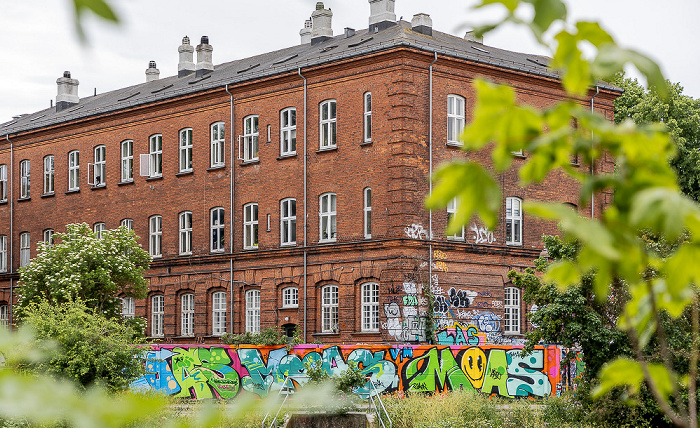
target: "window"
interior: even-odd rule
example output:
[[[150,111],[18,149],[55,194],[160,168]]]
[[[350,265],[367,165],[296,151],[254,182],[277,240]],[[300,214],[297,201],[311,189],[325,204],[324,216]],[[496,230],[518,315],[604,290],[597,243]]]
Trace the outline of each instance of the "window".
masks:
[[[7,236],[5,235],[0,235],[0,272],[7,272]]]
[[[0,202],[6,202],[7,200],[7,165],[3,164],[1,165],[0,166]]]
[[[30,160],[24,160],[20,162],[20,198],[25,199],[30,198]]]
[[[372,134],[372,97],[370,92],[366,92],[364,95],[364,142],[371,142]]]
[[[49,155],[44,157],[43,163],[44,167],[44,194],[54,194],[54,155]]]
[[[320,200],[320,242],[332,242],[336,241],[337,234],[336,231],[336,193],[329,193],[321,195]]]
[[[154,215],[149,218],[149,254],[153,257],[161,257],[162,255],[161,249],[162,237],[162,217],[159,215]]]
[[[338,320],[338,285],[327,285],[322,288],[322,332],[337,332]]]
[[[258,249],[258,206],[255,202],[244,206],[244,249]]]
[[[181,296],[181,336],[194,336],[194,294],[189,293]]]
[[[9,329],[9,308],[7,304],[0,304],[0,329],[4,329],[5,330]]]
[[[133,181],[133,140],[126,140],[121,143],[121,182],[128,182]]]
[[[95,147],[94,152],[94,178],[93,185],[97,187],[104,186],[106,182],[106,149],[104,145]]]
[[[220,252],[224,251],[225,239],[225,229],[224,208],[219,207],[217,208],[213,208],[210,213],[210,226],[211,244],[210,248],[211,252]]]
[[[192,250],[192,213],[188,211],[179,214],[179,255],[187,255],[191,254]]]
[[[151,314],[152,312],[151,337],[163,337],[164,333],[164,295],[156,295],[152,297],[152,307]]]
[[[162,174],[162,134],[157,134],[149,137],[149,177],[160,177]]]
[[[246,292],[246,332],[255,333],[259,333],[260,329],[260,290],[250,290]]]
[[[212,293],[212,311],[213,317],[212,324],[213,328],[212,333],[213,335],[218,336],[223,335],[226,331],[226,293],[222,291]]]
[[[288,287],[283,289],[283,307],[288,308],[294,308],[298,307],[298,289],[295,287]]]
[[[192,171],[193,161],[192,157],[193,155],[193,134],[191,128],[180,130],[179,135],[179,172],[188,172]]]
[[[97,222],[99,223],[95,223],[93,228],[94,232],[96,235],[97,239],[102,239],[103,237],[103,233],[106,229],[106,226],[104,222]]]
[[[68,191],[74,191],[79,189],[79,151],[71,151],[68,155]]]
[[[122,316],[125,318],[135,318],[135,299],[132,297],[121,297],[122,305]]]
[[[30,232],[24,232],[20,234],[20,268],[28,265],[30,261]]]
[[[50,246],[53,245],[54,241],[53,237],[54,235],[54,230],[52,229],[45,229],[43,232],[43,241],[46,245]]]
[[[121,226],[125,227],[128,230],[133,230],[133,219],[130,219],[129,218],[121,220],[120,225]]]
[[[361,325],[362,331],[379,331],[379,287],[378,283],[366,283],[362,285],[362,311],[361,316],[362,320]]]
[[[258,142],[259,138],[258,119],[258,115],[254,115],[244,118],[244,124],[243,146],[244,151],[243,156],[243,161],[252,161],[258,159]]]
[[[225,162],[225,127],[224,122],[218,122],[211,125],[211,144],[210,151],[211,149],[210,157],[211,155],[210,163],[211,167],[217,167],[224,166]]]
[[[364,202],[363,206],[364,216],[364,239],[370,239],[372,235],[371,230],[372,208],[372,195],[371,188],[365,188],[363,194],[364,192]]]
[[[281,245],[296,245],[296,200],[293,198],[288,198],[281,201],[280,214],[280,225]]]
[[[287,155],[292,155],[296,153],[296,108],[288,108],[281,111],[280,116],[280,153],[282,156]]]
[[[520,289],[515,287],[506,287],[504,290],[504,333],[516,334],[520,333]]]
[[[522,201],[518,198],[510,197],[506,199],[506,244],[511,245],[522,245],[522,212],[521,207]]]
[[[336,123],[337,119],[336,104],[336,100],[328,100],[320,103],[320,148],[323,149],[336,147]]]
[[[463,130],[465,121],[464,117],[465,115],[465,101],[463,97],[450,94],[447,98],[447,144],[461,145],[459,138]]]
[[[455,197],[455,198],[448,202],[447,209],[447,224],[448,226],[456,214],[459,204],[459,198]],[[451,235],[447,235],[447,239],[460,240],[464,240],[465,229],[463,225],[461,230]]]

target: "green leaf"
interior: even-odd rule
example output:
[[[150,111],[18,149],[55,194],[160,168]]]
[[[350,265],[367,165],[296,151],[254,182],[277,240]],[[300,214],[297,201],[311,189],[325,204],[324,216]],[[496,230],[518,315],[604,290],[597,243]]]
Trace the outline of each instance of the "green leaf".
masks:
[[[580,21],[576,23],[579,39],[587,41],[597,47],[607,43],[614,43],[614,40],[610,34],[602,28],[598,22],[592,22]]]
[[[119,22],[119,18],[113,10],[105,0],[73,0],[74,10],[74,21],[77,33],[81,41],[85,42],[86,38],[82,24],[83,13],[86,11],[91,11],[98,16],[103,19],[110,22],[117,23]]]
[[[497,4],[501,4],[512,13],[516,10],[520,3],[520,0],[483,0],[473,8],[476,9],[481,8],[487,6]]]
[[[632,226],[639,228],[648,228],[657,233],[664,235],[666,239],[673,240],[677,239],[685,228],[686,218],[690,216],[700,217],[700,210],[697,205],[678,192],[676,188],[654,187],[637,192],[633,197],[630,215],[630,222]]]
[[[560,260],[552,263],[548,266],[544,276],[545,282],[552,282],[560,289],[565,289],[580,283],[581,279],[578,267],[571,260]]]
[[[593,390],[592,395],[595,398],[599,398],[612,389],[616,387],[625,386],[629,388],[632,393],[638,393],[641,384],[644,380],[644,374],[641,365],[637,362],[627,358],[619,358],[604,365],[599,374],[600,384]]]
[[[622,48],[612,43],[600,45],[598,54],[593,62],[593,71],[595,75],[605,79],[611,77],[616,73],[623,71],[625,64],[630,63],[645,77],[649,86],[654,88],[660,97],[664,99],[668,97],[668,90],[665,79],[658,64],[646,56],[634,50]]]
[[[535,14],[532,21],[531,26],[537,38],[541,38],[542,34],[546,32],[554,21],[559,20],[566,21],[567,10],[565,4],[560,0],[526,0],[533,5]]]

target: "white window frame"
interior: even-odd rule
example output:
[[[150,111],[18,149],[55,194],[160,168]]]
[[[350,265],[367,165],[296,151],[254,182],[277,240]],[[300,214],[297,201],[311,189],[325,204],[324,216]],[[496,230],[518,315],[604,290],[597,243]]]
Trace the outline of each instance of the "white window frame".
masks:
[[[162,176],[162,134],[155,134],[149,137],[149,177],[153,178]]]
[[[259,115],[250,115],[244,118],[243,150],[243,161],[253,161],[258,160],[259,152]]]
[[[120,148],[121,158],[121,182],[129,182],[133,181],[133,140],[126,140],[121,142]]]
[[[5,235],[0,235],[0,272],[7,272],[8,269],[7,264],[7,236]]]
[[[328,192],[321,195],[319,199],[319,242],[336,242],[337,238],[337,194]]]
[[[225,212],[223,207],[215,207],[210,210],[210,251],[214,253],[219,252],[223,252],[225,249]]]
[[[361,300],[361,329],[365,332],[379,332],[379,284],[375,282],[369,282],[362,285]]]
[[[54,241],[53,237],[54,235],[54,229],[48,228],[50,229],[45,229],[43,232],[43,241],[46,245],[50,246],[53,245]]]
[[[31,165],[30,160],[22,160],[20,163],[20,199],[26,199],[30,198],[30,187],[31,169]]]
[[[194,336],[194,331],[195,297],[193,293],[188,293],[181,295],[181,336],[188,337]]]
[[[191,172],[193,169],[193,133],[192,128],[185,128],[179,131],[179,173]]]
[[[79,190],[79,171],[80,165],[79,150],[73,150],[68,153],[68,191],[75,191]]]
[[[221,167],[225,165],[225,123],[221,121],[211,125],[210,130],[210,167]]]
[[[283,303],[282,308],[298,308],[299,298],[299,291],[297,287],[291,286],[292,287],[287,287],[282,290],[282,297]]]
[[[451,220],[455,216],[460,202],[457,196],[448,202],[446,210],[447,214],[447,225],[449,225]],[[450,240],[465,240],[465,228],[466,227],[462,226],[461,231],[457,233],[451,235],[447,235],[446,238]]]
[[[319,108],[320,111],[319,116],[320,123],[319,128],[320,134],[319,145],[320,149],[326,149],[335,148],[337,145],[337,103],[335,99],[329,99],[331,100],[326,100],[320,103]]]
[[[54,155],[48,155],[43,158],[44,174],[44,195],[54,194],[55,189],[54,186],[54,176],[55,172],[54,161]]]
[[[96,187],[102,187],[106,185],[106,146],[102,145],[94,147],[93,186]]]
[[[164,337],[164,296],[159,294],[160,295],[153,295],[151,298],[151,337]]]
[[[6,164],[2,164],[1,166],[0,164],[0,202],[6,202],[7,200],[7,166]]]
[[[126,296],[121,298],[122,306],[122,317],[129,319],[133,319],[135,316],[135,301],[134,297]]]
[[[520,289],[516,287],[506,287],[504,290],[504,334],[520,334]]]
[[[212,294],[212,334],[215,336],[222,336],[226,331],[226,307],[227,303],[226,298],[226,292],[222,291],[218,291],[213,293]]]
[[[30,261],[31,257],[31,240],[29,232],[22,232],[20,235],[20,268],[28,265]]]
[[[281,246],[289,246],[296,245],[296,198],[284,198],[280,204],[280,242]]]
[[[180,213],[179,214],[179,255],[192,255],[192,211],[185,211]]]
[[[245,332],[256,333],[260,333],[260,290],[256,289],[246,291],[245,295],[246,309],[245,322],[246,328]]]
[[[506,245],[522,245],[523,243],[522,233],[523,229],[523,222],[522,199],[515,197],[508,197],[506,200]]]
[[[447,136],[446,140],[448,145],[456,145],[461,146],[462,144],[459,138],[464,128],[465,122],[465,98],[455,94],[449,94],[447,97]]]
[[[93,229],[93,230],[96,235],[97,239],[103,239],[103,233],[106,229],[106,226],[104,222],[98,222],[94,224]]]
[[[9,308],[8,304],[0,304],[0,329],[7,330],[9,330]]]
[[[330,284],[322,287],[321,292],[321,300],[322,320],[321,330],[325,333],[332,333],[338,331],[338,315],[339,293],[338,285],[334,284]]]
[[[364,112],[363,119],[363,140],[366,144],[372,141],[372,97],[371,92],[366,92],[363,97]]]
[[[364,239],[371,239],[372,235],[372,192],[370,187],[368,187],[363,190],[363,217]]]
[[[124,226],[126,229],[130,231],[133,230],[133,219],[129,218],[124,218],[126,219],[122,219],[120,223],[120,226]]]
[[[154,215],[149,218],[149,253],[153,258],[157,258],[162,257],[162,215]]]
[[[290,156],[296,154],[296,108],[291,107],[281,110],[280,115],[280,156]]]
[[[244,249],[258,249],[258,230],[259,232],[258,222],[259,216],[257,203],[251,203],[244,205]]]

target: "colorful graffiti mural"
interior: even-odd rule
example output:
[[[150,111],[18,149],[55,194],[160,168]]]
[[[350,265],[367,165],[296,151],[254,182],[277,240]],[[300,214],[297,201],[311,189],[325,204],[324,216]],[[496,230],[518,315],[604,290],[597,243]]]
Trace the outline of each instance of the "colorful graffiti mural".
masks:
[[[353,361],[368,378],[368,383],[357,392],[366,394],[371,390],[380,393],[399,391],[443,391],[468,389],[508,397],[541,397],[561,393],[563,372],[567,377],[564,381],[568,389],[570,373],[575,369],[577,374],[583,369],[578,360],[560,369],[560,363],[566,352],[559,346],[538,346],[530,355],[523,355],[519,347],[485,345],[475,326],[455,325],[455,332],[451,340],[460,346],[433,346],[429,345],[387,346],[358,345],[344,346],[300,345],[289,350],[285,347],[238,347],[226,345],[209,346],[201,345],[157,345],[149,349],[146,364],[147,373],[130,386],[135,390],[157,390],[169,395],[196,399],[213,398],[232,398],[242,393],[251,393],[262,397],[279,390],[287,376],[305,375],[307,362],[320,362],[323,369],[331,375],[340,373]],[[301,378],[292,378],[296,387],[304,386],[305,380]]]

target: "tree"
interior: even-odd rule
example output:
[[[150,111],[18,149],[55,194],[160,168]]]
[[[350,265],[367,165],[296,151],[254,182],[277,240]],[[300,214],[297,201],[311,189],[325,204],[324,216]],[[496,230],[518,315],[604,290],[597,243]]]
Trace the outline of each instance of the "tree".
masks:
[[[119,316],[121,312],[120,300],[116,296],[122,294],[136,298],[144,298],[147,292],[147,283],[142,274],[147,268],[152,258],[137,243],[135,234],[124,227],[103,232],[100,240],[87,224],[67,224],[65,233],[55,233],[54,238],[61,241],[55,244],[40,243],[37,257],[26,266],[20,269],[20,278],[18,290],[19,298],[16,309],[18,317],[22,318],[30,305],[45,301],[57,305],[68,302],[80,301],[87,307],[110,318]]]

